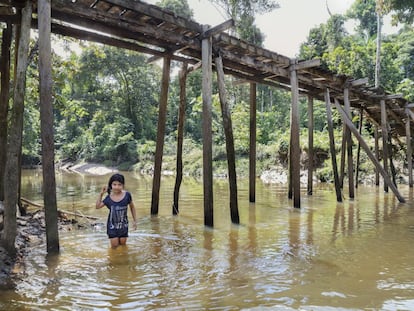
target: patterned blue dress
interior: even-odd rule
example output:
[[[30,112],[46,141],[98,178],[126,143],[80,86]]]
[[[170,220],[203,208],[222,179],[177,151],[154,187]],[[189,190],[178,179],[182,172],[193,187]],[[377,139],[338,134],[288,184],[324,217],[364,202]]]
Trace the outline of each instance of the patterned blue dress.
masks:
[[[102,201],[107,207],[109,209],[109,213],[107,223],[107,233],[109,238],[122,237],[128,237],[128,222],[127,211],[129,203],[132,201],[132,197],[130,193],[126,190],[124,198],[120,201],[116,202],[111,199],[109,195]]]

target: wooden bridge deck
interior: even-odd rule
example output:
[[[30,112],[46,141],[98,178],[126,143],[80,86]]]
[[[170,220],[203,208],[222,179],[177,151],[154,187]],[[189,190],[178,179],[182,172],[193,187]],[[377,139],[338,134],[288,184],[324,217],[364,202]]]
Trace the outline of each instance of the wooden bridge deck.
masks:
[[[343,103],[343,92],[345,85],[350,87],[349,97],[352,108],[362,109],[367,117],[377,124],[381,124],[381,111],[379,101],[385,98],[391,135],[395,137],[405,136],[405,122],[408,106],[406,101],[400,95],[386,94],[352,78],[327,71],[318,66],[305,66],[300,70],[301,62],[257,46],[250,44],[213,27],[203,31],[203,25],[183,18],[156,6],[133,0],[52,0],[51,4],[52,14],[52,32],[80,39],[98,42],[122,48],[130,49],[158,57],[169,56],[173,59],[197,66],[201,63],[201,40],[213,32],[212,40],[213,53],[220,53],[223,60],[224,72],[244,80],[269,85],[290,90],[290,78],[289,67],[292,62],[297,62],[299,90],[301,94],[306,94],[323,101],[326,88],[329,88],[331,96]],[[3,5],[0,9],[0,20],[4,21],[17,20],[16,11],[11,7],[22,7],[25,2],[21,0],[0,0]],[[34,20],[33,27],[38,24]]]

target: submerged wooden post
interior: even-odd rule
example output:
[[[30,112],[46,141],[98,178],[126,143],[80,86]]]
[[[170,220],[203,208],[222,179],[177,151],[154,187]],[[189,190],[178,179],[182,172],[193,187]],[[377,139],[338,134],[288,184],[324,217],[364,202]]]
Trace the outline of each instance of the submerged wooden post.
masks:
[[[359,178],[360,156],[361,146],[361,145],[358,141],[357,154],[356,164],[355,177],[355,188],[358,188]],[[363,111],[361,107],[359,118],[359,122],[358,126],[359,134],[362,135],[363,119]]]
[[[291,130],[290,140],[289,157],[290,177],[289,177],[292,183],[293,197],[293,206],[296,208],[300,208],[300,155],[299,130],[299,90],[298,85],[297,72],[295,66],[296,61],[292,61],[290,68],[290,78],[292,98],[291,115],[291,120],[290,132]]]
[[[185,114],[186,102],[186,86],[187,70],[188,64],[183,62],[183,66],[179,74],[180,96],[180,101],[178,117],[177,142],[177,148],[176,171],[176,177],[174,190],[172,210],[172,215],[177,215],[179,212],[179,203],[178,205],[179,197],[179,192],[182,180],[183,172],[182,154],[183,144]]]
[[[375,156],[378,161],[379,161],[380,157],[378,156],[380,155],[379,148],[379,134],[378,127],[379,126],[375,125],[374,134],[375,144],[374,149],[375,147]],[[375,167],[375,185],[378,186],[379,186],[379,172]]]
[[[313,136],[314,126],[313,105],[313,97],[309,96],[308,97],[308,172],[307,189],[307,193],[308,195],[312,195],[313,191],[313,167],[314,157],[313,142],[314,138]]]
[[[12,257],[16,254],[15,241],[17,232],[16,211],[16,207],[18,204],[18,193],[20,181],[19,176],[20,157],[22,145],[22,136],[25,92],[26,82],[26,71],[28,63],[28,56],[30,36],[30,30],[32,14],[32,7],[31,2],[27,1],[24,8],[21,11],[21,23],[18,38],[15,69],[15,80],[13,98],[13,105],[10,114],[10,124],[8,136],[8,140],[7,157],[4,177],[8,184],[8,188],[5,192],[4,205],[4,227],[1,237],[3,246]]]
[[[256,107],[257,109],[257,88],[256,83],[250,83],[250,135],[249,158],[249,202],[255,202],[256,186],[256,128],[257,122],[256,118],[257,112]]]
[[[387,175],[389,174],[388,157],[388,138],[387,117],[387,113],[386,111],[385,100],[383,99],[380,100],[381,114],[381,125],[382,133],[383,153],[383,163],[384,169]],[[384,191],[388,193],[388,187],[387,183],[384,182]]]
[[[335,105],[337,109],[340,114],[343,121],[347,123],[351,131],[360,143],[362,147],[377,169],[381,174],[384,179],[384,183],[386,183],[392,190],[400,202],[404,204],[405,200],[401,195],[396,187],[391,180],[388,174],[376,158],[365,141],[351,121],[346,113],[342,108],[337,100],[335,98]]]
[[[52,91],[52,65],[51,42],[51,0],[38,0],[38,17],[39,39],[39,72],[40,94],[40,109],[42,148],[43,191],[44,199],[47,245],[47,249],[49,253],[59,253],[58,218],[56,190],[54,148],[54,121]]]
[[[1,77],[0,100],[0,146],[3,146],[0,151],[0,201],[4,201],[4,192],[6,183],[4,177],[5,168],[6,162],[7,147],[8,118],[10,87],[10,62],[11,58],[10,54],[12,38],[12,25],[9,23],[7,23],[6,28],[3,29],[1,48],[0,67]]]
[[[170,72],[171,59],[168,57],[164,57],[163,71],[162,73],[161,92],[159,101],[158,125],[157,132],[157,136],[155,156],[154,171],[152,192],[151,211],[151,215],[157,215],[159,208],[159,197],[161,177],[162,162],[164,142],[167,109],[168,95]]]
[[[204,224],[207,226],[213,227],[214,223],[213,212],[213,185],[212,162],[212,42],[211,37],[207,37],[202,40],[202,96],[203,100],[202,109],[202,121],[203,143],[203,180],[204,202]],[[204,31],[208,31],[208,25],[203,26]]]
[[[338,172],[337,164],[335,147],[335,143],[333,129],[333,124],[331,106],[331,102],[330,98],[329,89],[326,89],[325,94],[325,100],[327,116],[328,129],[330,144],[330,150],[332,163],[332,167],[334,176],[334,181],[336,193],[337,200],[338,202],[342,202],[342,197],[339,177]]]
[[[353,144],[350,130],[349,129],[347,125],[346,127],[346,134],[347,156],[347,165],[348,163],[347,170],[348,180],[349,192],[349,196],[352,200],[355,196],[354,191],[354,174],[353,163],[352,144]],[[346,87],[344,90],[344,104],[345,110],[350,119],[352,119],[351,116],[351,112],[349,98],[349,89]]]
[[[228,167],[229,186],[230,192],[230,207],[231,219],[232,223],[238,224],[240,223],[239,216],[237,196],[237,179],[235,157],[234,139],[233,134],[231,115],[230,109],[228,105],[225,87],[224,74],[223,65],[221,56],[217,56],[215,60],[217,74],[217,78],[219,93],[222,115],[224,129],[226,141],[226,148]]]
[[[411,127],[410,125],[411,119],[408,113],[407,112],[406,125],[406,136],[407,152],[406,157],[407,161],[407,165],[409,182],[409,187],[412,188],[413,186],[413,178],[412,167],[413,169],[412,160],[412,154],[411,135]]]

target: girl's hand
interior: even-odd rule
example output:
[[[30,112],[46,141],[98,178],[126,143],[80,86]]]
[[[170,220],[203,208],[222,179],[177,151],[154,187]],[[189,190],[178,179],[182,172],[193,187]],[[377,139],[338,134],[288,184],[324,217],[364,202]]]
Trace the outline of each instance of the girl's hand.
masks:
[[[104,186],[101,191],[101,195],[104,195],[107,191],[107,186]]]
[[[133,229],[136,230],[137,229],[137,225],[136,221],[133,221]]]

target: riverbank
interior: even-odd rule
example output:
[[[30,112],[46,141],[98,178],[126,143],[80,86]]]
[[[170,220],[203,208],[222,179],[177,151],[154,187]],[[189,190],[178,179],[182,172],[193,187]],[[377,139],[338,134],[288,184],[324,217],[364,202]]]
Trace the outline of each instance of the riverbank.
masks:
[[[44,211],[39,209],[32,212],[27,212],[25,216],[18,215],[16,220],[17,224],[17,234],[15,243],[16,249],[16,256],[11,258],[4,248],[0,246],[0,290],[5,290],[14,288],[17,282],[21,279],[25,272],[24,262],[25,256],[27,256],[29,250],[34,247],[38,247],[45,244],[46,236],[46,228]],[[86,225],[74,220],[72,217],[64,212],[58,212],[58,228],[59,232],[69,231],[77,229],[81,229],[86,227]],[[0,212],[1,218],[1,229],[3,226],[3,220],[2,213]],[[2,202],[0,202],[0,210],[1,211],[3,207]]]

